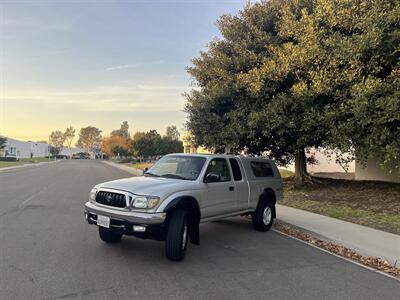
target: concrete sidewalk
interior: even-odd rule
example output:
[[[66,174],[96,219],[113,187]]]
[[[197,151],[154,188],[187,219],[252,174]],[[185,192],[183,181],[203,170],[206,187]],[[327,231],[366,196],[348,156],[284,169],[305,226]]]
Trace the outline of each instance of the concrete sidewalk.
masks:
[[[281,221],[292,225],[321,237],[321,239],[329,240],[347,247],[356,251],[366,256],[371,256],[383,258],[393,264],[400,265],[400,236],[367,227],[325,216],[281,205],[277,205],[277,219]]]
[[[127,166],[123,164],[119,164],[114,162],[109,161],[105,161],[103,160],[102,162],[109,165],[125,171],[132,174],[136,176],[142,176],[143,174],[143,170]]]

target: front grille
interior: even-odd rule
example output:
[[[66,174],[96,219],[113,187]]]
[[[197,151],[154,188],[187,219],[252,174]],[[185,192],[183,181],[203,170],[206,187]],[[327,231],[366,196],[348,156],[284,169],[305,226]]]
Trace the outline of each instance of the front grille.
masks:
[[[96,202],[101,204],[110,206],[123,208],[126,207],[126,200],[125,195],[106,191],[98,191],[96,195]]]

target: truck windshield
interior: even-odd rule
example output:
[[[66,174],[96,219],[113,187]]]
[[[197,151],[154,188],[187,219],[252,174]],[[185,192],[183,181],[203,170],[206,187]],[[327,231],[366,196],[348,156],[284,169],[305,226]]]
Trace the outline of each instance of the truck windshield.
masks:
[[[170,178],[176,179],[189,180],[196,180],[200,173],[206,160],[207,159],[203,157],[171,155],[173,156],[166,156],[157,161],[154,166],[144,173],[145,176],[150,176]]]

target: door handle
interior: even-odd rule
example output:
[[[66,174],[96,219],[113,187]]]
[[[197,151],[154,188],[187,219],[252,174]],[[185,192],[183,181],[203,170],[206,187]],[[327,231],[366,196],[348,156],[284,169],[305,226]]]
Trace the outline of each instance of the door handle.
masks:
[[[229,191],[234,191],[234,187],[232,186],[230,186],[229,189]]]

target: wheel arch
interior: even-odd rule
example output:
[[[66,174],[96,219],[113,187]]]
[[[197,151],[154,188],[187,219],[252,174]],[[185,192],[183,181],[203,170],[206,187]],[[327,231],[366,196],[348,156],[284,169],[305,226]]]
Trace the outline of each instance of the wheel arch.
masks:
[[[259,206],[266,202],[269,202],[273,204],[273,211],[272,209],[273,218],[276,218],[276,210],[275,205],[277,200],[276,195],[272,188],[265,188],[261,195],[259,196],[257,208],[257,210]]]
[[[166,223],[168,224],[170,217],[174,211],[180,209],[185,210],[189,213],[188,219],[189,235],[191,243],[194,244],[199,245],[200,243],[199,231],[199,227],[201,216],[200,206],[199,205],[197,199],[192,196],[180,196],[172,200],[164,209],[167,214]]]

